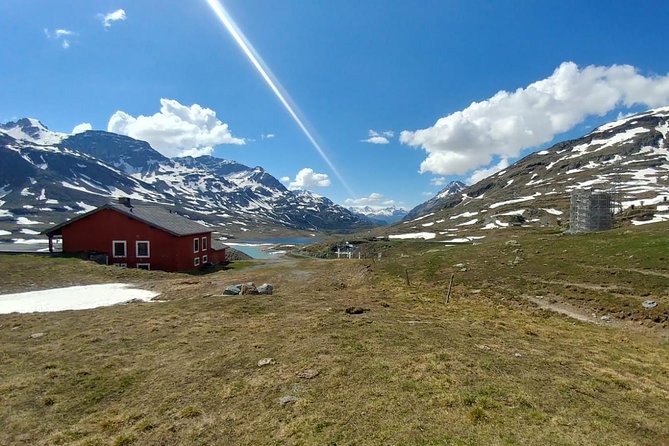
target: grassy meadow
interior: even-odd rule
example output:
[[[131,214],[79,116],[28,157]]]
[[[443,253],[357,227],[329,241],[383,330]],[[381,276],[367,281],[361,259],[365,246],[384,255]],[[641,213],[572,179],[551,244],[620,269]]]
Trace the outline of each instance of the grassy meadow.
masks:
[[[288,257],[283,260],[238,262],[234,268],[198,275],[160,273],[101,266],[75,259],[0,255],[1,293],[83,284],[126,281],[161,293],[160,302],[127,304],[85,311],[0,315],[0,445],[260,445],[482,445],[669,445],[669,261],[669,224],[657,224],[590,235],[567,236],[551,231],[494,231],[476,245],[456,246],[424,242],[373,242],[361,248],[371,257],[363,260],[328,260]],[[274,283],[274,296],[222,296],[225,285],[246,281]],[[444,302],[451,275],[455,276],[449,303]],[[344,309],[355,306],[366,310],[361,314],[347,314]],[[659,305],[647,311],[640,304],[654,299]],[[309,379],[299,376],[306,370],[319,372]],[[273,358],[271,365],[257,366],[262,358]]]

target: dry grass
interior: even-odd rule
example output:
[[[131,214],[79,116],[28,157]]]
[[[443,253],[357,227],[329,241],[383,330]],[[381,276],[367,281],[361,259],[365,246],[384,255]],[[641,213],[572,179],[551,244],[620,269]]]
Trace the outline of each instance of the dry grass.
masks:
[[[537,444],[668,444],[669,351],[663,327],[586,324],[524,304],[516,295],[531,293],[539,286],[554,291],[565,287],[517,278],[522,262],[512,268],[502,265],[504,239],[490,240],[487,251],[480,247],[438,248],[432,245],[395,244],[387,247],[388,256],[380,262],[291,260],[197,276],[167,274],[102,267],[75,260],[0,256],[0,274],[7,279],[0,291],[83,283],[130,281],[161,291],[168,302],[117,306],[88,311],[0,316],[0,416],[0,444],[173,445],[218,444]],[[223,285],[249,280],[274,283],[276,294],[270,297],[221,297]],[[443,304],[444,283],[454,262],[467,261],[468,272],[459,272],[451,303]],[[542,266],[564,255],[552,238],[532,262]],[[519,238],[525,251],[549,235]],[[297,377],[296,373],[311,367],[321,373],[310,381]],[[668,282],[649,280],[647,287],[654,297]],[[411,268],[413,285],[407,288],[400,274],[405,266]],[[587,257],[579,261],[592,268],[614,268]],[[370,310],[361,315],[347,315],[343,309],[355,305]],[[595,284],[637,288],[638,284],[613,280]],[[568,267],[566,277],[548,277],[549,282],[581,278]],[[274,357],[276,364],[257,367],[259,358]],[[637,232],[637,244],[659,236]],[[279,398],[290,395],[298,400],[281,407]],[[646,267],[619,263],[615,268]],[[493,256],[500,256],[497,267],[490,264]],[[36,332],[47,333],[42,338],[30,338]]]

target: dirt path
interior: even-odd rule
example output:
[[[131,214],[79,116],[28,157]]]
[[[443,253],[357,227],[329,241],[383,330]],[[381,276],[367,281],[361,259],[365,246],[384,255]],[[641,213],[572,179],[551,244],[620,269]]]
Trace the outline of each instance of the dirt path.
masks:
[[[539,308],[555,312],[583,322],[586,322],[598,324],[612,324],[612,318],[607,322],[600,319],[588,312],[572,305],[561,302],[550,302],[548,299],[526,296],[527,300],[535,304]]]

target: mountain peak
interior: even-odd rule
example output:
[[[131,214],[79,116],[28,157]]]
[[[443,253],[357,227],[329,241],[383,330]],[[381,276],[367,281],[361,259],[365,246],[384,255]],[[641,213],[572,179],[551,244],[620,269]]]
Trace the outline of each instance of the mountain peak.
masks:
[[[22,118],[15,121],[11,121],[0,125],[0,130],[16,139],[27,141],[42,145],[49,145],[56,144],[63,140],[67,135],[62,133],[54,132],[50,130],[38,120],[33,118]]]
[[[459,181],[451,181],[435,196],[441,198],[458,193],[462,190],[467,187],[463,182]]]

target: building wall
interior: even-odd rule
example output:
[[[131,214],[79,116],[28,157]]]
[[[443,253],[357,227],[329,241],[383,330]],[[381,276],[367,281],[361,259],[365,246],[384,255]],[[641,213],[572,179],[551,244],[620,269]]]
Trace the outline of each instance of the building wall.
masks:
[[[129,268],[135,268],[138,263],[149,263],[152,270],[175,271],[186,271],[194,269],[194,258],[209,254],[211,242],[210,233],[204,233],[191,236],[176,237],[166,232],[136,220],[110,209],[103,209],[84,218],[62,227],[63,247],[63,253],[95,252],[102,253],[108,256],[108,263],[126,263]],[[146,258],[137,258],[136,253],[136,241],[150,241],[150,256]],[[113,257],[112,244],[114,240],[119,241],[126,240],[126,257],[122,258]],[[196,236],[199,240],[200,248],[198,253],[193,253],[193,240]],[[202,247],[202,237],[207,239],[207,250],[203,252]]]
[[[225,249],[221,249],[219,250],[215,250],[217,251],[212,250],[210,256],[210,263],[215,264],[219,264],[225,262]]]

